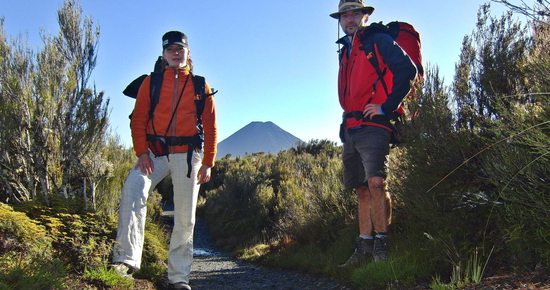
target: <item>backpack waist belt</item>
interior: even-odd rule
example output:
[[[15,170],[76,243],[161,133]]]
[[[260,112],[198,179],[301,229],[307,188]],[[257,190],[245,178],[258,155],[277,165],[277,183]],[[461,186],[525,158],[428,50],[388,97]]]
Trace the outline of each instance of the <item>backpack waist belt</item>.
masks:
[[[397,114],[393,113],[388,116],[386,115],[376,115],[371,118],[367,118],[363,116],[363,112],[361,111],[353,111],[351,112],[344,112],[342,116],[343,120],[342,125],[345,124],[345,121],[350,118],[353,118],[359,121],[360,120],[367,122],[377,123],[386,127],[393,131],[395,131],[395,126],[389,121],[392,120],[397,120],[398,116]]]
[[[167,146],[173,146],[188,145],[187,157],[187,161],[188,169],[187,177],[190,178],[192,166],[191,164],[192,158],[192,154],[195,149],[201,150],[204,138],[202,134],[197,134],[193,136],[162,136],[146,134],[147,141],[158,141],[162,143]]]
[[[376,115],[371,118],[367,118],[363,116],[363,112],[361,111],[353,111],[351,112],[344,112],[343,115],[343,119],[353,118],[357,120],[361,120],[371,122],[386,124],[388,120],[393,120],[397,118],[398,116],[399,115],[394,112],[389,115]]]

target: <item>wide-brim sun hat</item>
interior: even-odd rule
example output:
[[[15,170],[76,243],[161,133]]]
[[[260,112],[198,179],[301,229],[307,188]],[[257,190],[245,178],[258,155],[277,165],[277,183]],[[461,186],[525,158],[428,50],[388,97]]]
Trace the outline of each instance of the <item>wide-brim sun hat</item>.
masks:
[[[340,0],[338,7],[338,12],[335,12],[329,15],[333,18],[338,19],[339,19],[341,14],[346,12],[355,11],[360,11],[365,14],[371,15],[373,13],[374,9],[373,7],[369,6],[365,6],[364,1],[362,0]]]

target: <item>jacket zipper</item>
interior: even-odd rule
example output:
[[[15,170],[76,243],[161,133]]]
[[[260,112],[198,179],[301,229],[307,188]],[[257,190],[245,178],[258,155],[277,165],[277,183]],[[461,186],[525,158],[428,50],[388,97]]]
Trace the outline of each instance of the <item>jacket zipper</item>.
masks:
[[[174,115],[173,122],[169,124],[168,125],[170,130],[169,131],[171,136],[175,136],[177,120],[177,112],[173,112],[176,108],[177,101],[178,97],[178,91],[179,81],[178,83],[179,77],[179,71],[176,67],[174,75],[174,79],[173,92],[171,106],[172,104],[172,111]],[[170,153],[174,153],[171,151],[173,150],[172,146],[170,146]]]

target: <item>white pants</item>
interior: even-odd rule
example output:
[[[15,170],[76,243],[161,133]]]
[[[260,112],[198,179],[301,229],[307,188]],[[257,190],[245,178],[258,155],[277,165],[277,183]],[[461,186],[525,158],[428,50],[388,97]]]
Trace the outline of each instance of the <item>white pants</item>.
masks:
[[[187,153],[178,153],[156,158],[151,154],[154,166],[153,173],[149,176],[144,175],[139,169],[132,169],[123,186],[119,212],[117,236],[113,251],[113,263],[125,263],[137,269],[140,268],[144,239],[144,234],[147,208],[146,204],[149,193],[163,178],[170,174],[172,179],[174,191],[174,224],[170,242],[168,262],[168,278],[171,283],[184,282],[189,283],[189,277],[193,255],[193,235],[198,192],[200,187],[197,183],[197,173],[201,165],[202,158],[200,153],[193,152],[191,178],[187,178]]]

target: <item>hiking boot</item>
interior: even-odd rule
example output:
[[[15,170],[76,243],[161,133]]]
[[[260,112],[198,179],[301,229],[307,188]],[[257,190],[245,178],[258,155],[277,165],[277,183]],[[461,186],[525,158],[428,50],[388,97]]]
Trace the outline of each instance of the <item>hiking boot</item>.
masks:
[[[356,247],[354,253],[348,259],[345,263],[337,266],[341,268],[350,267],[354,267],[367,262],[371,257],[373,252],[374,240],[372,239],[363,239],[359,237],[356,241]]]
[[[382,261],[386,261],[388,258],[388,239],[387,235],[382,237],[375,237],[374,242],[374,248],[373,253],[374,261],[377,262]]]
[[[134,269],[128,265],[124,263],[115,263],[111,265],[110,264],[110,268],[118,274],[123,277],[128,278],[132,278],[132,274],[134,271]]]
[[[191,290],[191,288],[188,283],[184,282],[176,282],[178,283],[170,284],[170,289],[185,290]]]

